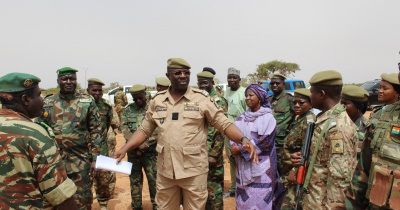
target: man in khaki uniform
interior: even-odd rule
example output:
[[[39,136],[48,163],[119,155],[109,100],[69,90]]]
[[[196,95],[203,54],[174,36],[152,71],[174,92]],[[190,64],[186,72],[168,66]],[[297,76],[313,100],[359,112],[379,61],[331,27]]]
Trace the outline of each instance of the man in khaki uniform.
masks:
[[[241,132],[224,114],[223,110],[218,108],[211,102],[207,92],[189,87],[190,75],[190,66],[183,58],[170,58],[168,62],[167,72],[166,75],[171,82],[170,88],[166,91],[159,92],[150,102],[149,108],[144,119],[142,124],[123,148],[115,153],[114,157],[119,161],[124,157],[126,152],[136,148],[144,142],[158,126],[159,131],[159,135],[156,149],[158,153],[157,169],[157,186],[156,203],[160,209],[179,209],[182,196],[184,209],[204,209],[207,198],[207,178],[208,166],[207,141],[208,127],[213,126],[223,134],[225,134],[232,140],[238,143],[242,143],[249,151],[254,162],[258,164],[258,157],[255,150],[255,146]]]

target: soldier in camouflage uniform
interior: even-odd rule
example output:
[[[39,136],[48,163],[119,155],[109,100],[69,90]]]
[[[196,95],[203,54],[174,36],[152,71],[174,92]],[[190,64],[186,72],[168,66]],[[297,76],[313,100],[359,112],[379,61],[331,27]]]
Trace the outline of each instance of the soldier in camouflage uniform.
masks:
[[[345,209],[345,193],[350,185],[353,171],[356,165],[356,154],[358,138],[355,125],[345,111],[345,107],[339,103],[342,87],[342,78],[340,73],[336,71],[330,70],[316,73],[311,78],[309,82],[312,85],[310,89],[311,93],[310,97],[313,107],[321,110],[317,117],[311,144],[310,153],[310,162],[303,187],[310,192],[304,196],[303,203],[303,209]],[[291,155],[292,163],[296,166],[300,163],[300,158],[297,152]]]
[[[292,102],[296,116],[295,120],[291,123],[288,130],[290,130],[285,140],[284,151],[282,161],[282,171],[284,175],[280,177],[281,181],[284,185],[286,191],[281,209],[286,209],[290,210],[295,208],[296,201],[295,194],[296,188],[297,168],[293,166],[290,157],[291,154],[301,152],[305,137],[306,133],[307,125],[307,121],[316,121],[315,116],[313,112],[310,97],[310,93],[309,89],[303,88],[294,90],[294,98]]]
[[[49,95],[45,97],[44,113],[38,120],[47,124],[53,129],[55,135],[55,139],[60,149],[60,153],[65,161],[68,177],[74,181],[78,189],[75,195],[75,201],[80,209],[90,209],[92,202],[92,177],[95,173],[95,162],[97,157],[100,153],[100,144],[103,139],[101,127],[101,118],[97,107],[95,101],[92,96],[82,93],[75,92],[77,83],[76,70],[69,67],[65,67],[56,71],[58,76],[57,82],[60,87],[60,92],[54,95]]]
[[[124,87],[120,86],[118,91],[115,93],[114,98],[114,103],[116,111],[118,114],[120,121],[122,121],[122,114],[125,108],[125,107],[128,103],[128,101],[123,88]]]
[[[284,147],[285,139],[288,133],[288,127],[293,120],[295,116],[294,109],[292,103],[293,96],[285,91],[285,82],[286,77],[278,73],[274,73],[271,77],[270,88],[274,94],[271,97],[271,108],[273,112],[274,117],[276,120],[277,126],[277,130],[275,138],[275,142],[277,154],[278,169],[280,176],[284,175],[282,172],[282,159]]]
[[[153,209],[158,209],[155,202],[156,186],[157,166],[156,168],[157,156],[156,148],[157,142],[157,132],[154,132],[151,137],[146,140],[147,141],[138,147],[138,148],[127,153],[129,162],[133,163],[133,165],[130,177],[132,205],[132,209],[142,209],[142,195],[143,179],[142,168],[145,171],[148,183],[151,201],[153,205]],[[129,90],[132,95],[134,102],[128,105],[123,113],[122,120],[122,125],[121,130],[127,142],[141,124],[144,118],[149,105],[145,90],[147,86],[141,85],[135,85]]]
[[[208,195],[206,206],[206,210],[222,210],[223,208],[224,168],[223,154],[224,144],[224,136],[218,131],[213,127],[209,127],[209,130],[207,138],[207,145],[209,168],[207,181]],[[224,110],[226,114],[228,107],[226,99],[221,96],[215,89],[213,80],[214,76],[212,73],[205,71],[197,74],[198,81],[198,85],[200,89],[205,90],[210,94],[210,100],[218,107]]]
[[[398,157],[400,156],[399,136],[398,133],[400,121],[398,119],[400,112],[400,102],[398,99],[400,91],[400,84],[396,77],[396,74],[381,74],[382,82],[378,94],[378,100],[384,103],[384,107],[380,107],[373,110],[370,117],[371,125],[367,133],[366,139],[363,143],[360,156],[353,179],[358,181],[358,195],[366,195],[353,198],[350,193],[347,195],[346,206],[350,209],[363,209],[367,208],[376,209],[400,209],[398,193],[400,192],[399,183],[400,162]],[[364,176],[356,177],[357,171]]]
[[[0,78],[0,100],[4,107],[0,111],[0,158],[0,209],[45,209],[54,206],[58,209],[77,209],[73,196],[76,191],[76,187],[72,180],[68,178],[64,165],[64,162],[59,154],[56,143],[49,136],[51,130],[46,130],[49,126],[33,123],[31,119],[40,116],[42,112],[43,102],[40,89],[38,85],[40,79],[33,75],[21,73],[10,73]]]
[[[101,118],[102,133],[103,139],[100,146],[100,154],[106,156],[111,156],[110,150],[115,151],[115,142],[108,142],[108,131],[114,132],[115,129],[118,129],[119,123],[119,119],[117,122],[113,121],[113,107],[110,105],[102,98],[103,92],[102,86],[106,85],[102,81],[96,78],[92,78],[88,80],[88,86],[87,90],[90,95],[94,98],[99,111]],[[116,178],[115,173],[110,171],[101,170],[98,175],[94,180],[94,186],[98,201],[100,205],[101,209],[107,209],[107,203],[113,196]]]

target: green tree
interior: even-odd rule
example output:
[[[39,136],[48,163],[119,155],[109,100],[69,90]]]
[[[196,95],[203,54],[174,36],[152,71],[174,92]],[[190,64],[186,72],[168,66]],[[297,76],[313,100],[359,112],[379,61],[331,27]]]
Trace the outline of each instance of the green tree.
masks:
[[[266,63],[260,64],[259,64],[255,73],[248,74],[248,76],[247,77],[250,83],[257,83],[258,80],[269,80],[273,73],[280,73],[285,76],[287,77],[292,76],[295,72],[300,70],[300,66],[298,64],[275,60],[272,61]]]

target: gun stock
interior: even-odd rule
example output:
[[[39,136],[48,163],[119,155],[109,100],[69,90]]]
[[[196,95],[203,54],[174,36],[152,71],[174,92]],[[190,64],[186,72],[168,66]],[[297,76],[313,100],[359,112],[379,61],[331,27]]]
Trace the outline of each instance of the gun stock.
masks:
[[[296,191],[296,204],[295,209],[297,210],[299,202],[300,202],[301,198],[302,197],[300,192],[305,180],[306,175],[308,166],[309,156],[311,143],[314,130],[315,122],[312,120],[308,120],[307,123],[306,135],[305,136],[304,142],[301,153],[301,159],[296,182],[297,182]]]

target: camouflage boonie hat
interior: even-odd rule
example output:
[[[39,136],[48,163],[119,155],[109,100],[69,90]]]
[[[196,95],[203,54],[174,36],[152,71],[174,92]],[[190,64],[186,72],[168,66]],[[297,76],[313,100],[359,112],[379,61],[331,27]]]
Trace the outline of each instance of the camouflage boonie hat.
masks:
[[[271,79],[279,79],[284,80],[287,78],[285,76],[279,73],[274,73],[271,77]]]
[[[146,87],[145,85],[137,84],[133,86],[129,89],[129,91],[132,95],[133,94],[139,93],[143,91],[145,91]]]
[[[92,78],[88,79],[88,85],[99,85],[104,86],[105,84],[99,79],[95,78]]]
[[[385,73],[381,74],[382,81],[383,80],[384,80],[392,84],[399,85],[400,85],[399,81],[398,80],[398,74],[396,73]]]
[[[30,74],[14,72],[15,73],[10,73],[0,77],[0,92],[17,92],[36,87],[41,80],[41,79],[35,76]]]
[[[328,70],[324,71],[320,71],[313,75],[309,81],[310,85],[314,85],[314,86],[318,85],[331,86],[341,85],[343,84],[342,79],[342,77],[340,73],[336,71],[332,70]]]
[[[79,71],[70,67],[65,67],[60,69],[59,69],[56,71],[58,76],[58,77],[70,74],[74,74]]]
[[[213,79],[214,77],[215,76],[211,73],[207,71],[204,71],[197,74],[197,76],[198,80],[203,79]]]
[[[309,89],[305,88],[298,88],[300,89],[295,89],[294,92],[294,96],[297,97],[305,97],[310,98],[311,93]]]
[[[231,67],[228,69],[228,75],[236,75],[240,77],[240,70],[235,69],[237,68]]]
[[[164,77],[159,77],[155,79],[156,83],[157,84],[161,86],[170,86],[170,80]]]
[[[364,102],[368,100],[369,94],[365,89],[357,86],[351,85],[347,85],[343,87],[342,94],[342,98],[347,99],[353,101],[360,102]]]
[[[167,69],[190,69],[191,67],[189,63],[182,58],[170,58],[169,60],[168,58],[167,65]]]
[[[216,74],[215,70],[210,67],[205,67],[203,68],[203,72],[206,71],[212,73],[214,76]]]

